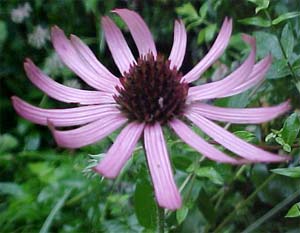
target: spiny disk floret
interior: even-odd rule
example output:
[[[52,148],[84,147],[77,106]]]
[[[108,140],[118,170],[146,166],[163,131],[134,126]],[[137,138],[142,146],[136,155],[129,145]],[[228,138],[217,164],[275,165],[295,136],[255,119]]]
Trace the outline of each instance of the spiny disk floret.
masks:
[[[170,61],[164,59],[163,55],[159,55],[155,58],[151,53],[137,60],[137,64],[133,65],[129,70],[120,80],[123,87],[117,87],[119,94],[114,96],[115,100],[119,105],[122,112],[126,115],[129,120],[134,121],[150,123],[160,122],[161,124],[165,124],[174,117],[182,115],[184,110],[187,93],[189,87],[187,83],[181,81],[182,75],[176,68],[170,69]]]

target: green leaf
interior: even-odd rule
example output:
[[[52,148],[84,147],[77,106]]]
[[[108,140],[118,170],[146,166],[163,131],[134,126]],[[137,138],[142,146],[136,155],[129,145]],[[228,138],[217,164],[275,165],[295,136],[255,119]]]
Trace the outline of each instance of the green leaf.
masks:
[[[215,100],[215,105],[222,107],[229,107],[242,108],[246,107],[249,103],[250,102],[249,95],[249,91],[244,91],[246,92],[240,93],[240,94],[229,97],[224,98]]]
[[[239,22],[246,25],[252,25],[262,27],[269,27],[271,26],[271,22],[268,20],[261,17],[248,17],[250,18],[246,18],[238,20],[238,22]]]
[[[18,144],[18,140],[17,142],[16,138],[9,134],[2,134],[4,135],[0,135],[0,152],[6,152],[10,150],[15,148]]]
[[[88,13],[92,12],[95,13],[96,11],[99,0],[87,0],[83,1],[86,12]]]
[[[181,224],[185,219],[188,213],[189,210],[184,204],[180,209],[176,211],[176,217],[178,224]]]
[[[197,11],[195,10],[194,6],[190,3],[186,3],[181,6],[176,8],[177,15],[178,14],[184,16],[190,19],[197,19],[198,17]]]
[[[21,186],[15,183],[9,182],[0,182],[0,193],[5,194],[14,195],[12,196],[22,197],[20,196],[24,195],[23,188],[22,190]]]
[[[205,30],[203,29],[204,30],[200,30],[197,37],[197,42],[199,45],[204,42],[205,38]]]
[[[200,16],[203,18],[205,18],[207,14],[208,8],[208,2],[204,2],[206,3],[203,3],[199,11]]]
[[[217,25],[215,24],[212,24],[208,25],[205,29],[205,41],[208,42],[212,40],[214,36],[217,29]]]
[[[156,229],[157,222],[156,213],[156,205],[154,200],[153,189],[149,181],[145,178],[141,179],[139,179],[136,185],[136,187],[134,195],[134,205],[135,211],[138,221],[143,227],[152,229]]]
[[[300,122],[299,117],[297,113],[294,113],[291,115],[285,120],[282,132],[282,137],[285,143],[292,145],[298,134],[300,129]]]
[[[276,137],[275,140],[278,144],[283,146],[285,143],[285,141],[280,137]]]
[[[66,200],[69,196],[71,193],[72,189],[69,189],[69,190],[65,192],[63,196],[58,200],[56,204],[51,211],[43,225],[39,232],[40,233],[48,233],[49,231],[49,229],[53,221],[55,216],[60,210],[63,206]]]
[[[208,222],[212,224],[215,222],[217,213],[211,200],[211,196],[203,189],[202,189],[199,194],[197,201],[199,211],[200,211]]]
[[[290,75],[290,71],[287,65],[287,62],[285,58],[284,59],[280,59],[276,60],[273,61],[271,66],[266,76],[267,79],[278,79],[286,77],[289,75]]]
[[[211,24],[209,25],[203,29],[198,33],[197,42],[199,44],[200,44],[205,40],[206,42],[210,42],[213,38],[215,34],[217,27],[217,25],[215,24]]]
[[[291,56],[294,48],[294,37],[293,32],[289,24],[286,24],[283,29],[282,31],[281,38],[281,42],[284,50],[288,58]]]
[[[1,20],[0,21],[0,49],[2,45],[5,40],[6,40],[7,36],[7,27],[5,22]]]
[[[284,175],[282,176],[287,176],[293,178],[300,178],[300,167],[292,167],[290,168],[282,168],[272,169],[271,171],[277,174]]]
[[[41,141],[40,134],[38,132],[34,132],[27,135],[27,137],[25,139],[25,143],[24,150],[28,150],[33,151],[38,149],[40,145],[40,139]]]
[[[251,2],[257,5],[256,9],[255,10],[256,15],[259,11],[260,11],[268,8],[270,1],[271,0],[248,0],[248,2]]]
[[[208,178],[211,181],[216,184],[221,185],[225,182],[224,181],[220,174],[212,167],[201,167],[195,170],[195,174],[199,177],[204,177]]]
[[[289,210],[285,217],[289,218],[300,217],[300,202],[296,203],[289,209]]]
[[[275,138],[276,136],[276,134],[272,132],[266,136],[265,141],[265,142],[269,142],[270,140]]]
[[[290,145],[285,143],[283,146],[283,150],[287,152],[291,152],[291,148],[292,149]]]
[[[248,142],[253,142],[254,139],[255,141],[256,137],[253,133],[252,133],[248,131],[238,131],[234,132],[235,135],[244,140]]]
[[[52,183],[56,182],[59,178],[59,169],[57,169],[53,166],[49,165],[51,164],[47,162],[37,162],[33,163],[29,163],[28,166],[29,170],[38,177],[41,182],[48,183]]]
[[[294,11],[296,12],[289,12],[281,15],[273,20],[272,19],[272,24],[275,25],[276,25],[288,19],[294,18],[300,16],[300,12],[298,11]]]
[[[257,54],[258,58],[262,58],[266,56],[267,54],[271,53],[274,57],[275,58],[280,59],[284,58],[278,41],[277,36],[273,35],[273,34],[261,31],[253,32],[257,42]]]

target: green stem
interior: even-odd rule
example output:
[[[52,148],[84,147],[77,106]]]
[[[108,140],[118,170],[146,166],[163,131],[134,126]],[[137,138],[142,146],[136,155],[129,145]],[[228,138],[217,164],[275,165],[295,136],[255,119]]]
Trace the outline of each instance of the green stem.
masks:
[[[217,227],[214,232],[215,233],[219,232],[223,232],[224,228],[225,225],[235,216],[238,211],[246,206],[258,193],[259,192],[277,175],[274,173],[273,173],[258,187],[257,188],[248,198],[242,201],[241,201],[235,205],[234,209]]]
[[[164,233],[165,217],[165,212],[164,208],[162,208],[157,205],[157,214],[158,220],[157,218],[158,222],[157,220],[158,224],[158,233]]]

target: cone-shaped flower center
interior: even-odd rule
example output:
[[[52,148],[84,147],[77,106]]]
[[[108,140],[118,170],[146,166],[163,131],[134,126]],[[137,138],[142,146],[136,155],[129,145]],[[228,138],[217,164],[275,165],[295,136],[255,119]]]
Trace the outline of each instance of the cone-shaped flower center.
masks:
[[[189,87],[187,83],[181,81],[182,75],[176,68],[170,69],[170,61],[164,59],[163,55],[158,55],[156,60],[151,53],[143,57],[138,59],[137,64],[133,65],[121,78],[122,87],[117,87],[119,94],[114,96],[115,100],[119,105],[121,110],[129,120],[150,123],[160,122],[161,124],[165,124],[174,117],[182,115],[184,110],[187,93]]]

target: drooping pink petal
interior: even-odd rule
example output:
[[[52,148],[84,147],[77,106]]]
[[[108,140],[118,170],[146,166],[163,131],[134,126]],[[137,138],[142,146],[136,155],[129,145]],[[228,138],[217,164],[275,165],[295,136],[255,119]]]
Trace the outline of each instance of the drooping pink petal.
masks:
[[[15,109],[18,113],[20,115],[24,118],[28,120],[37,124],[43,125],[47,125],[49,118],[54,126],[72,126],[85,124],[96,120],[101,118],[105,116],[109,116],[112,114],[116,114],[121,112],[116,108],[116,105],[96,105],[84,106],[66,109],[44,109],[33,106],[29,104],[14,95],[12,98],[12,102]]]
[[[56,26],[54,26],[51,31],[51,36],[53,45],[56,51],[61,59],[64,63],[66,65],[89,85],[94,88],[99,90],[104,91],[111,93],[114,91],[114,86],[107,82],[106,82],[97,75],[89,64],[87,64],[73,46],[62,30]]]
[[[140,123],[132,122],[125,127],[118,136],[115,141],[106,154],[103,160],[101,160],[99,164],[93,169],[107,178],[115,178],[119,173],[132,154],[135,147],[144,129],[144,123]]]
[[[222,80],[193,87],[189,88],[188,100],[193,101],[203,100],[208,99],[216,98],[225,94],[229,92],[241,84],[251,73],[253,69],[255,61],[256,50],[255,43],[255,39],[249,36],[244,35],[244,40],[252,46],[251,51],[248,57],[240,67],[239,67],[233,72]]]
[[[171,127],[179,137],[182,140],[190,146],[201,153],[204,156],[210,159],[218,162],[235,164],[239,164],[242,162],[238,160],[227,155],[215,148],[215,147],[208,143],[203,139],[191,130],[186,124],[181,121],[177,119],[173,119],[169,124]]]
[[[186,49],[187,39],[187,35],[184,24],[182,20],[175,21],[174,32],[174,39],[173,44],[169,58],[170,62],[171,60],[170,67],[171,69],[175,67],[179,70],[182,64],[184,57]]]
[[[167,150],[161,127],[159,123],[155,123],[154,125],[146,125],[144,132],[144,139],[146,154],[152,180],[154,187],[155,195],[158,203],[161,207],[173,210],[177,209],[181,207],[181,198],[173,177],[172,171]]]
[[[246,159],[255,162],[279,162],[286,161],[290,159],[288,156],[280,156],[263,150],[259,148],[244,141],[233,134],[202,116],[198,114],[194,111],[191,111],[185,115],[204,132],[217,142],[222,145],[229,150]]]
[[[105,35],[106,41],[113,57],[113,58],[121,73],[122,74],[129,71],[130,65],[134,64],[136,62],[131,52],[123,35],[121,31],[110,18],[105,16],[106,17],[102,17],[102,25]]]
[[[266,122],[271,120],[283,114],[289,110],[290,106],[289,101],[287,101],[279,105],[271,107],[251,108],[227,108],[212,106],[207,104],[201,103],[196,103],[189,107],[193,109],[194,113],[195,112],[209,119],[214,120],[233,123],[240,124],[256,124]]]
[[[271,64],[272,59],[271,56],[272,55],[269,55],[263,59],[255,65],[250,75],[249,79],[246,80],[233,89],[221,95],[218,95],[218,98],[221,98],[235,95],[241,93],[254,86],[260,83],[264,78]]]
[[[70,38],[71,42],[78,52],[85,60],[94,70],[99,76],[99,78],[103,78],[106,82],[108,82],[113,85],[115,85],[119,84],[119,82],[118,78],[114,75],[104,66],[100,63],[94,54],[91,50],[81,39],[74,35],[71,35]]]
[[[113,12],[117,13],[124,21],[127,25],[132,36],[135,42],[139,52],[140,56],[143,56],[151,52],[155,58],[157,55],[157,53],[154,41],[151,33],[148,27],[144,21],[140,16],[140,15],[133,11],[126,9],[116,9],[111,12]]]
[[[26,59],[24,63],[24,68],[27,75],[31,82],[48,95],[53,98],[60,101],[67,103],[90,104],[98,104],[115,103],[115,101],[110,93],[98,91],[81,90],[65,86],[56,82],[46,75],[36,66],[34,64],[30,59]]]
[[[187,82],[192,82],[196,80],[214,63],[223,53],[229,42],[232,30],[232,20],[230,19],[225,18],[220,31],[213,45],[209,51],[196,66],[183,77],[183,79]]]
[[[56,142],[59,146],[67,148],[79,148],[96,142],[102,139],[107,136],[120,127],[128,120],[121,115],[122,114],[117,113],[111,114],[107,116],[103,116],[102,118],[98,120],[76,129],[62,131],[60,130],[56,130],[52,125],[52,121],[50,117],[49,121],[49,125]]]

